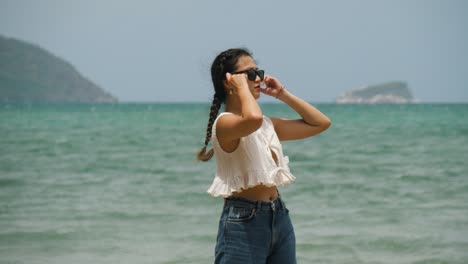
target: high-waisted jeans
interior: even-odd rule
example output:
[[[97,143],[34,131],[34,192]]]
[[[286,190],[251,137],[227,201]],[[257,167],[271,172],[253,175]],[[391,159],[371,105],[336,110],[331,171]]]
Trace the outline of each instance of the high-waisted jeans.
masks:
[[[295,243],[295,237],[294,230],[289,215],[289,211],[279,196],[275,201],[268,202],[254,201],[238,197],[230,197],[225,199],[223,210],[220,220],[215,251],[215,263],[220,264],[234,264],[238,263],[245,264],[255,263],[268,264],[278,263],[285,264],[292,264],[296,263]]]

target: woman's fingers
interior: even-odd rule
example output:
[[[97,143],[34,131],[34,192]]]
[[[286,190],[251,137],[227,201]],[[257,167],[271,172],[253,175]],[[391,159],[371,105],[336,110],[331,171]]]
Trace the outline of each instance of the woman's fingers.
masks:
[[[265,75],[264,81],[267,87],[270,87],[276,89],[281,87],[279,80],[271,76],[267,75]]]
[[[268,95],[273,96],[277,96],[275,95],[279,92],[275,89],[270,87],[266,88],[263,88],[265,89],[261,88],[259,89],[260,91],[261,92]]]
[[[242,87],[248,87],[247,79],[247,75],[245,74],[236,74],[226,73],[226,81],[225,85],[229,88],[234,89],[239,89]]]

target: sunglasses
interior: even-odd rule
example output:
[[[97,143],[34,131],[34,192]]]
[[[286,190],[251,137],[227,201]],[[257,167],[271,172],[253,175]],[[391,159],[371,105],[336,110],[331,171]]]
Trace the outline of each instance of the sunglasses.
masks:
[[[261,81],[265,80],[264,79],[264,70],[259,70],[250,69],[246,70],[232,73],[233,74],[241,74],[246,73],[249,81],[255,81],[257,76],[259,76]]]

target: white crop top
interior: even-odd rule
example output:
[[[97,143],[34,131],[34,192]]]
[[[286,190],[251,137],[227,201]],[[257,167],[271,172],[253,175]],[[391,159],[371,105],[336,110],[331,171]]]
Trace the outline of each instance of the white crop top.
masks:
[[[219,115],[213,123],[212,134],[212,141],[216,162],[216,172],[215,177],[210,187],[207,192],[213,196],[218,197],[227,197],[236,192],[261,184],[268,186],[279,186],[288,184],[294,181],[295,177],[291,174],[288,166],[289,160],[287,156],[283,156],[282,147],[270,118],[263,116],[263,121],[262,125],[259,129],[247,136],[241,138],[238,147],[234,151],[229,153],[224,151],[219,144],[216,134],[216,124],[218,120],[222,115],[232,113],[224,112]],[[272,156],[272,150],[275,154],[278,161],[278,166]]]

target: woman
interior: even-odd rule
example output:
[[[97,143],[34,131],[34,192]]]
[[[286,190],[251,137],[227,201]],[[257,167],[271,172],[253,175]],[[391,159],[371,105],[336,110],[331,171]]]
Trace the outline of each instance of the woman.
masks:
[[[207,162],[214,154],[217,162],[216,176],[207,193],[217,197],[223,197],[225,201],[220,221],[215,252],[215,263],[296,263],[294,231],[289,216],[289,212],[279,194],[277,187],[291,183],[295,178],[289,171],[288,158],[283,155],[280,141],[302,139],[318,134],[327,129],[332,122],[313,106],[286,90],[276,78],[264,74],[264,70],[259,70],[249,51],[244,49],[230,49],[218,54],[211,67],[211,74],[215,92],[206,134],[205,145],[198,153],[197,158]],[[300,115],[303,119],[294,120],[265,117],[256,101],[262,93],[274,97],[288,105]],[[225,103],[225,112],[218,115],[221,103]],[[205,151],[211,138],[214,149]],[[262,81],[266,88],[261,87]]]

